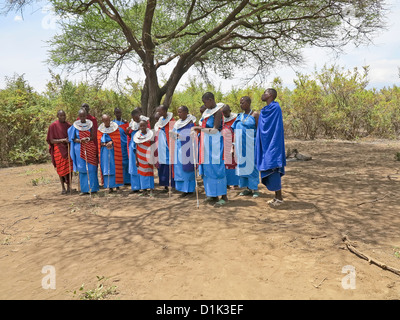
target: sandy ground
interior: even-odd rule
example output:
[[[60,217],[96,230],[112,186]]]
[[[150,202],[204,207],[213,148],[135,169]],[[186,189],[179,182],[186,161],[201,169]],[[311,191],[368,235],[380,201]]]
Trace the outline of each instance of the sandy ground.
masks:
[[[396,269],[400,269],[400,200],[398,194],[400,184],[399,163],[394,156],[400,149],[400,141],[367,141],[359,142],[286,140],[286,148],[298,148],[300,153],[312,156],[312,160],[288,162],[286,176],[282,179],[285,204],[278,208],[271,208],[265,203],[274,196],[260,184],[261,195],[258,199],[239,197],[240,190],[229,190],[230,203],[221,209],[201,203],[197,210],[195,196],[183,201],[176,192],[170,196],[157,187],[155,199],[143,198],[129,193],[129,187],[123,187],[118,194],[107,194],[102,190],[91,198],[76,194],[62,196],[58,178],[51,164],[34,165],[0,169],[0,299],[54,299],[69,300],[78,299],[104,282],[104,289],[116,287],[105,299],[166,299],[236,299],[254,300],[279,299],[398,299],[400,295],[400,276],[367,261],[349,251],[342,239],[342,234],[347,234],[357,250]],[[200,202],[205,198],[204,191],[200,186]],[[44,266],[51,266],[49,273],[42,273]],[[55,289],[45,287],[55,283]],[[97,277],[106,277],[101,282]]]

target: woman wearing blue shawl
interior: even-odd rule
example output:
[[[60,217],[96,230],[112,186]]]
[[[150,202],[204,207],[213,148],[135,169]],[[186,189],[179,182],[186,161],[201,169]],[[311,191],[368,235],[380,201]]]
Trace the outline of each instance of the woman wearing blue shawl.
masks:
[[[190,114],[187,106],[182,106],[178,108],[179,120],[174,123],[173,134],[175,140],[174,157],[174,172],[175,176],[174,178],[176,190],[182,192],[181,197],[185,197],[191,194],[195,191],[196,184],[195,180],[194,153],[192,139],[190,135],[191,130],[197,118]]]
[[[202,100],[206,108],[201,117],[202,126],[195,126],[190,130],[200,131],[199,164],[199,173],[203,179],[204,189],[207,197],[205,202],[213,202],[217,201],[215,205],[224,205],[228,202],[227,193],[227,183],[225,170],[225,166],[223,158],[223,138],[221,133],[223,122],[223,115],[221,110],[224,105],[223,103],[216,104],[213,93],[208,92],[203,95]],[[217,199],[221,196],[220,200]]]
[[[261,109],[258,122],[256,137],[256,165],[261,175],[261,180],[268,190],[275,192],[275,198],[267,203],[273,206],[278,206],[283,203],[281,188],[281,176],[285,175],[286,158],[285,154],[284,133],[283,121],[281,108],[278,102],[275,101],[277,94],[276,90],[270,88],[265,91],[261,98],[262,101],[266,102],[266,106]]]
[[[239,187],[248,189],[246,189],[240,193],[240,196],[252,195],[256,199],[259,195],[258,191],[259,177],[259,172],[255,164],[255,141],[257,125],[259,116],[258,112],[251,109],[251,99],[249,96],[245,96],[240,99],[240,105],[243,113],[238,114],[236,120],[233,124],[232,127],[235,133],[235,141],[234,148],[238,163],[236,169],[236,173],[239,177]]]
[[[68,138],[71,144],[70,155],[73,162],[73,168],[74,172],[79,172],[80,189],[82,194],[89,194],[99,192],[98,169],[98,161],[97,148],[95,143],[96,139],[95,140],[96,133],[93,126],[93,122],[87,118],[87,112],[83,107],[79,112],[79,120],[75,121],[72,126],[68,130]]]

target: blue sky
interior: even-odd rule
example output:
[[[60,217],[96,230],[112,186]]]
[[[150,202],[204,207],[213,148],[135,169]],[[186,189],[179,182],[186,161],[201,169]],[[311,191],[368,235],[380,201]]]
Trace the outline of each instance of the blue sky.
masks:
[[[24,74],[25,78],[36,91],[41,92],[45,89],[45,85],[50,78],[48,70],[49,66],[45,62],[47,58],[47,45],[45,41],[51,38],[57,31],[54,16],[44,6],[32,6],[24,10],[23,19],[19,13],[11,13],[6,16],[0,16],[0,37],[2,45],[0,52],[0,89],[5,87],[5,77],[11,77],[15,74]],[[305,64],[295,69],[278,67],[279,69],[271,72],[268,78],[269,81],[278,76],[282,78],[284,86],[292,88],[295,71],[307,74],[312,73],[315,69],[320,70],[325,64],[329,65],[336,64],[347,69],[360,68],[366,65],[371,66],[369,75],[370,83],[369,87],[381,88],[400,84],[399,70],[400,64],[400,0],[391,0],[387,2],[390,8],[387,18],[388,22],[388,27],[386,31],[382,31],[374,40],[374,44],[357,48],[351,46],[345,47],[345,53],[336,58],[330,51],[314,48],[304,50]],[[223,80],[212,74],[211,79],[216,85],[221,85],[222,91],[227,91],[231,88],[240,86],[244,83],[239,79]],[[86,78],[82,75],[77,75],[68,79],[80,81]],[[181,81],[182,86],[193,73],[188,73]],[[57,73],[62,70],[53,70]],[[136,81],[133,76],[129,74]]]

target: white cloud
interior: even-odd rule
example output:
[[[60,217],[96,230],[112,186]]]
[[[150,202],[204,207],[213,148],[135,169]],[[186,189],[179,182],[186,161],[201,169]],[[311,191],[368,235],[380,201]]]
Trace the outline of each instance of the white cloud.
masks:
[[[400,60],[398,59],[389,60],[385,59],[386,60],[379,60],[371,62],[370,67],[369,77],[371,83],[391,83],[395,84],[400,82],[399,74]]]
[[[14,18],[14,21],[20,22],[18,21],[23,21],[23,20],[22,16],[18,15],[17,14]]]

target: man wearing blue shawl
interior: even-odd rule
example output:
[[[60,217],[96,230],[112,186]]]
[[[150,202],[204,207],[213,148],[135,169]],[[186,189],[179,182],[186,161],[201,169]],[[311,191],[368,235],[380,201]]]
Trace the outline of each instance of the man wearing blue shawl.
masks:
[[[191,194],[195,191],[196,184],[194,154],[193,146],[194,146],[192,138],[190,135],[193,126],[197,118],[190,114],[187,106],[182,106],[178,108],[179,120],[174,123],[173,134],[175,140],[174,157],[174,178],[176,190],[182,192],[181,197],[185,197]]]
[[[283,200],[281,188],[281,176],[285,175],[286,158],[285,154],[284,133],[282,111],[279,103],[275,101],[277,94],[275,89],[269,88],[262,95],[261,100],[266,102],[266,106],[261,109],[258,122],[256,137],[256,165],[261,175],[261,180],[268,190],[275,192],[275,198],[267,203],[273,206],[278,206],[282,204]]]

